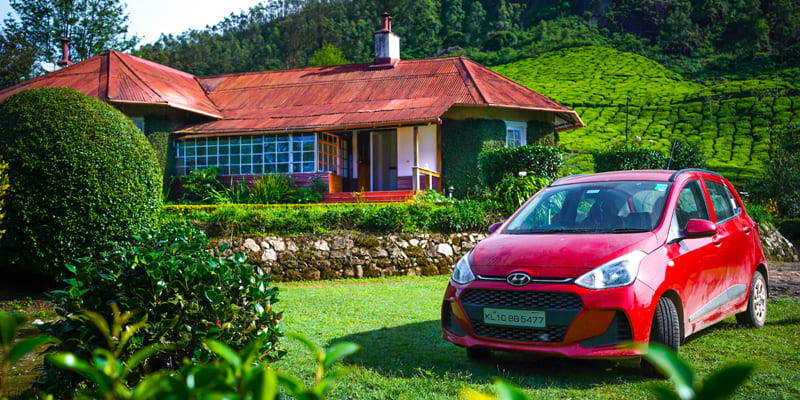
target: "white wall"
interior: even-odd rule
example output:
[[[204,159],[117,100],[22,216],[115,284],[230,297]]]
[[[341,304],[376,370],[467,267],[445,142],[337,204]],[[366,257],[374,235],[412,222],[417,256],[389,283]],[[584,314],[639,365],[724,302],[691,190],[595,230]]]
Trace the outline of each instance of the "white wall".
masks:
[[[418,126],[419,154],[419,167],[437,171],[437,147],[436,133],[437,129],[436,125],[425,125]],[[413,173],[414,159],[413,127],[401,127],[397,129],[398,151],[398,176],[411,176]]]

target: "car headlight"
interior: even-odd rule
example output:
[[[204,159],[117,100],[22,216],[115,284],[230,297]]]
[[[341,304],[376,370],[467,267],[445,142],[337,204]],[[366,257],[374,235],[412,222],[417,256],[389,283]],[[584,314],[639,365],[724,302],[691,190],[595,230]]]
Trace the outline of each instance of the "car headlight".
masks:
[[[632,284],[636,278],[642,259],[646,256],[645,252],[637,250],[610,261],[584,274],[575,280],[576,284],[582,287],[590,289],[605,289],[626,286]]]
[[[461,284],[465,284],[471,282],[475,280],[475,276],[472,271],[470,266],[469,259],[471,252],[468,252],[458,261],[454,269],[451,279],[455,282]]]

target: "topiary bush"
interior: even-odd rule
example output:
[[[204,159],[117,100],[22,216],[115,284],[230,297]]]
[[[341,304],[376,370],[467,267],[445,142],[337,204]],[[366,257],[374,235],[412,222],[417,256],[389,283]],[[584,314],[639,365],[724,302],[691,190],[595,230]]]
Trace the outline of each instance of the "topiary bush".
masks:
[[[223,257],[214,256],[207,246],[208,238],[191,224],[165,224],[159,229],[145,231],[127,241],[117,243],[113,250],[77,260],[70,270],[66,288],[52,292],[51,296],[59,318],[44,325],[44,332],[62,340],[51,352],[70,352],[81,358],[89,359],[95,349],[102,348],[107,339],[93,327],[91,322],[81,317],[87,311],[99,312],[105,319],[112,319],[110,304],[116,304],[121,312],[132,312],[142,325],[119,356],[126,358],[154,343],[167,349],[144,356],[138,369],[129,378],[133,383],[143,374],[164,368],[176,369],[186,361],[207,362],[211,354],[202,345],[203,340],[214,339],[240,350],[255,340],[259,343],[258,358],[275,355],[282,332],[279,322],[282,315],[273,308],[278,299],[278,288],[269,285],[269,278],[260,269],[246,263],[246,257],[242,252]],[[82,378],[45,364],[42,389],[61,398],[71,398],[72,390],[81,386]]]
[[[478,156],[478,165],[481,182],[487,187],[491,188],[497,183],[501,181],[505,175],[510,174],[516,175],[519,171],[524,171],[531,175],[552,179],[556,178],[563,163],[563,157],[560,149],[553,147],[527,145],[523,146],[482,151]]]
[[[53,276],[62,273],[65,261],[96,252],[109,244],[152,225],[161,205],[161,176],[153,150],[142,133],[128,118],[108,104],[70,89],[62,88],[41,88],[18,92],[0,103],[0,154],[8,164],[9,187],[5,199],[5,234],[0,242],[0,265],[6,266],[11,273],[43,272]]]

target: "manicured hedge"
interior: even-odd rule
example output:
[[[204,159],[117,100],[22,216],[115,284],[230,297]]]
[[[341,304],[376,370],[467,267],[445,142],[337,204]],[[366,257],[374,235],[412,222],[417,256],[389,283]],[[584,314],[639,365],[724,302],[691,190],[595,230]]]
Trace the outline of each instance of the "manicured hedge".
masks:
[[[563,163],[563,157],[560,149],[553,147],[530,145],[482,151],[478,156],[478,164],[480,179],[486,187],[492,187],[503,179],[505,175],[511,174],[516,175],[519,171],[524,171],[531,175],[552,179],[558,176],[559,171]]]
[[[0,103],[0,154],[9,165],[8,175],[10,184],[5,201],[5,234],[0,242],[0,265],[18,273],[45,272],[55,276],[62,271],[65,261],[104,249],[110,242],[122,239],[152,225],[161,205],[161,176],[153,150],[141,131],[126,117],[113,107],[99,100],[67,88],[42,88],[18,92]]]
[[[601,172],[623,170],[652,169],[662,169],[666,167],[667,163],[667,157],[661,152],[657,150],[649,148],[642,148],[631,147],[627,148],[592,152],[594,158],[595,168],[595,172]]]

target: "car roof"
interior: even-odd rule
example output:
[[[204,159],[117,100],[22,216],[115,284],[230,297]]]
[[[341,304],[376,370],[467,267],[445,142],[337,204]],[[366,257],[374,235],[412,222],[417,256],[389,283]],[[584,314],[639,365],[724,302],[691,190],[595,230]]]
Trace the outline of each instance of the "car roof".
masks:
[[[575,175],[561,178],[553,182],[550,186],[555,186],[579,183],[620,181],[653,181],[672,182],[680,175],[689,173],[704,174],[709,174],[720,177],[718,173],[700,169],[685,169],[680,171],[670,170],[635,170],[617,171],[588,174]]]

